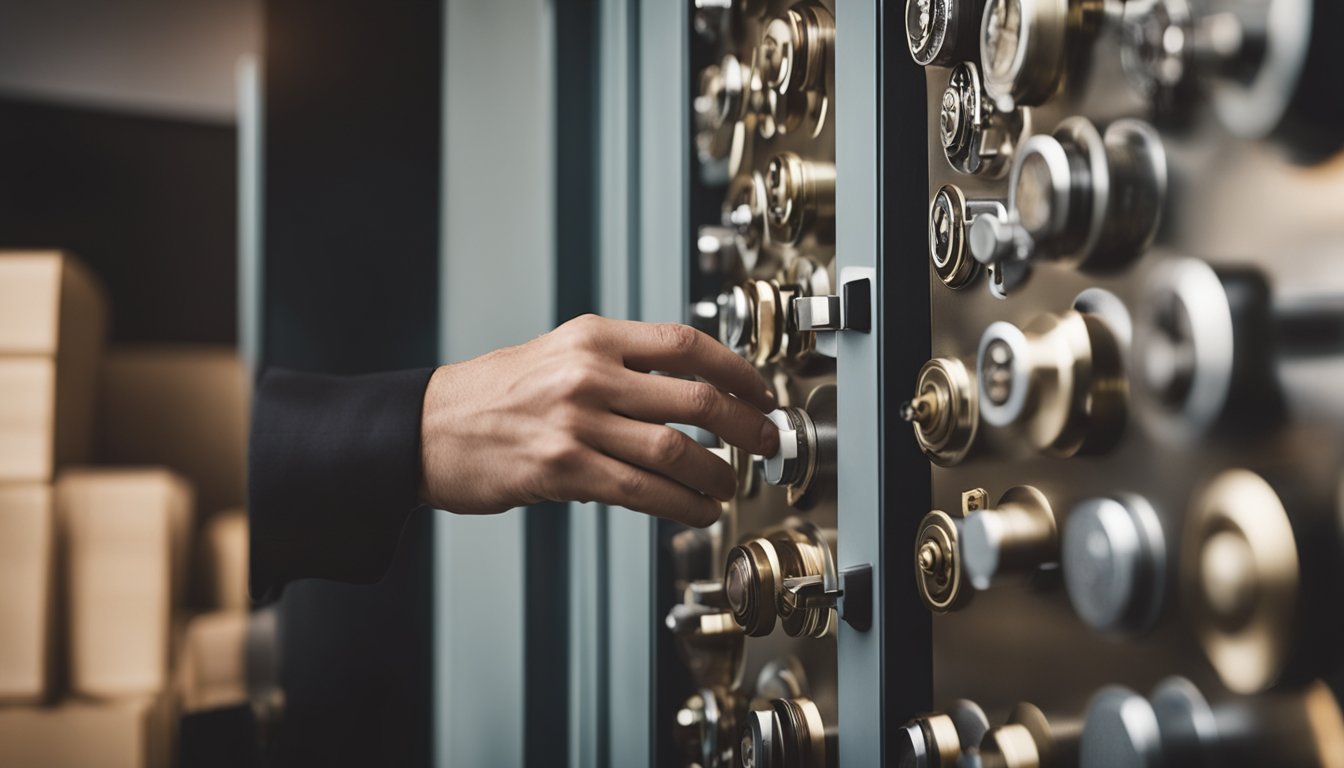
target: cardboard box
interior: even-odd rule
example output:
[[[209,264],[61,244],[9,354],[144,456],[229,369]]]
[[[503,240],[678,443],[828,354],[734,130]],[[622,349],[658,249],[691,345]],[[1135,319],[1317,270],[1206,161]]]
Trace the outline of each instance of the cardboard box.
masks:
[[[169,697],[161,696],[106,703],[71,702],[54,707],[22,707],[0,708],[0,765],[21,768],[165,768],[170,765],[173,724]]]
[[[241,510],[233,510],[216,515],[207,522],[203,533],[202,560],[206,571],[204,580],[207,586],[212,607],[217,610],[246,611],[250,604],[248,593],[248,565],[249,549],[247,512]]]
[[[54,357],[0,357],[0,482],[46,483],[51,481],[56,461],[55,451],[56,431],[56,363]]]
[[[203,518],[223,510],[244,506],[246,487],[246,450],[249,422],[249,377],[233,347],[184,345],[112,346],[105,355],[99,399],[98,460],[101,464],[165,466],[187,477],[195,486],[198,507]]]
[[[187,623],[180,661],[179,689],[183,711],[187,713],[236,705],[247,701],[247,640],[249,616],[246,612],[221,611],[195,616]]]
[[[88,696],[105,698],[155,693],[164,689],[169,679],[173,609],[180,603],[186,571],[192,512],[192,492],[186,480],[164,469],[117,470],[80,469],[63,471],[56,485],[57,510],[66,538],[66,576],[69,628],[69,672],[72,691]]]
[[[55,519],[51,486],[42,484],[0,486],[0,703],[40,702],[48,695],[53,635],[53,587],[55,543]]]
[[[106,334],[106,303],[102,290],[90,272],[71,256],[55,251],[43,252],[0,252],[0,363],[15,362],[0,375],[0,482],[50,482],[56,469],[63,464],[88,461],[91,451],[97,374]]]

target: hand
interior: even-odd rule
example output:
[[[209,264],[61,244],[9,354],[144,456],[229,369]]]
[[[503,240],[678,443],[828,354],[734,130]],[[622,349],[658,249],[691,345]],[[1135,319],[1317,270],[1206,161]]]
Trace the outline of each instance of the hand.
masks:
[[[773,455],[778,449],[778,431],[763,414],[776,408],[775,397],[752,366],[713,339],[687,326],[609,320],[590,315],[578,318],[533,341],[436,370],[425,394],[422,422],[423,502],[456,513],[494,513],[542,501],[599,501],[702,527],[719,519],[722,501],[736,494],[736,476],[728,464],[667,423],[693,424],[721,436],[726,442],[756,455]],[[704,382],[649,374],[653,370],[703,377]]]

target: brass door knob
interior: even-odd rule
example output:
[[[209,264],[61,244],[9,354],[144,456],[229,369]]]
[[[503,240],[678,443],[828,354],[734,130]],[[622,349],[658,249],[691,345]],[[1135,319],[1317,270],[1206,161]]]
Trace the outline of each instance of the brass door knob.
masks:
[[[1219,474],[1197,495],[1187,515],[1181,558],[1181,582],[1187,612],[1208,658],[1225,686],[1236,693],[1254,693],[1269,687],[1312,679],[1334,666],[1340,657],[1344,633],[1336,606],[1344,579],[1344,559],[1341,555],[1340,494],[1337,479],[1325,484],[1297,471],[1273,482],[1246,469],[1232,469]]]
[[[1063,314],[1041,316],[1022,329],[1003,321],[992,323],[982,335],[977,356],[980,416],[989,424],[1000,427],[1017,426],[1035,449],[1064,458],[1079,453],[1099,453],[1110,449],[1120,438],[1127,412],[1127,384],[1118,341],[1110,325],[1097,315],[1071,310]]]
[[[1038,106],[1057,93],[1064,83],[1071,54],[1089,45],[1105,23],[1104,3],[1093,0],[989,0],[982,15],[980,29],[980,60],[988,91],[1004,110],[1009,110],[1017,106]]]
[[[787,635],[794,637],[823,637],[832,632],[836,623],[834,606],[838,588],[838,577],[832,557],[833,534],[828,535],[809,522],[779,529],[738,545],[729,552],[723,581],[726,600],[735,620],[750,637],[771,635],[777,623],[782,624]]]

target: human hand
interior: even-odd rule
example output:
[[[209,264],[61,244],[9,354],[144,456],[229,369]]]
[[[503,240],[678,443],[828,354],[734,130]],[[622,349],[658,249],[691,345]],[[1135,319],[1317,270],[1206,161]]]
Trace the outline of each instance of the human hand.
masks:
[[[736,478],[731,466],[667,423],[698,425],[750,454],[773,455],[778,449],[779,431],[763,415],[778,406],[765,382],[750,364],[705,334],[686,326],[611,320],[590,315],[577,318],[532,341],[438,369],[431,378],[424,399],[421,433],[422,501],[456,513],[494,513],[542,501],[599,501],[702,527],[719,519],[720,503],[736,493]],[[691,381],[649,374],[649,370],[700,376],[705,381]]]

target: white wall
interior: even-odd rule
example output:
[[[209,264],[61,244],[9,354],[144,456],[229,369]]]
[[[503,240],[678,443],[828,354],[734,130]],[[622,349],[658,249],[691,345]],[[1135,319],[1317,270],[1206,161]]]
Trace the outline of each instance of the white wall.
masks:
[[[235,70],[239,56],[260,51],[262,35],[261,0],[6,0],[0,3],[0,94],[115,109],[230,122],[236,117]]]

